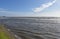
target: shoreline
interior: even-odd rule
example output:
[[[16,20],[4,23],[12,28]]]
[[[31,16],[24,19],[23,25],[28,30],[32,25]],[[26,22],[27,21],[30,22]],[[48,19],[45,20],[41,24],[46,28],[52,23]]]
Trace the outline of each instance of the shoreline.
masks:
[[[0,39],[16,39],[16,38],[13,33],[12,33],[5,28],[5,26],[0,24],[0,32],[1,36],[0,34]]]
[[[10,31],[12,30],[8,29],[7,30],[13,34],[15,34],[13,35],[17,38],[15,39],[22,39],[22,38]]]

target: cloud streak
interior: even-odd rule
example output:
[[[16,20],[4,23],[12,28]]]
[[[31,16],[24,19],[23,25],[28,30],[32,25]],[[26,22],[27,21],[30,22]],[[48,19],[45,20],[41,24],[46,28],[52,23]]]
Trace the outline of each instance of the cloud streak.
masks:
[[[9,9],[0,8],[0,11],[4,11]]]
[[[54,1],[43,4],[39,7],[33,9],[33,12],[39,13],[40,12],[46,8],[47,8],[53,5],[56,1],[57,0],[52,0]]]

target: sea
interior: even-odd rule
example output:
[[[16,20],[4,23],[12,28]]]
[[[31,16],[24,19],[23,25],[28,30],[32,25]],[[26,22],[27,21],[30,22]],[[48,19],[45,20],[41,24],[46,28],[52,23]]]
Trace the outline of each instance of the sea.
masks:
[[[21,38],[18,39],[60,39],[60,17],[6,17],[4,18],[0,18],[0,24],[3,24],[7,26],[4,26],[8,29],[12,30],[10,31],[12,32]]]

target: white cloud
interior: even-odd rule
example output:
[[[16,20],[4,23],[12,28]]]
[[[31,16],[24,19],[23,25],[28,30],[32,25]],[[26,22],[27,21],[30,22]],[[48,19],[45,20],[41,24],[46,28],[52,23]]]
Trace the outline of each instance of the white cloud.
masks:
[[[60,17],[60,11],[58,10],[54,11],[47,12],[37,13],[33,13],[32,16],[43,17]]]
[[[47,8],[53,5],[56,1],[57,0],[54,0],[54,1],[43,4],[39,7],[33,9],[33,12],[37,12],[36,13],[40,12],[46,8]]]
[[[60,11],[58,10],[56,11],[54,11],[46,13],[41,13],[40,16],[44,16],[51,17],[60,17]]]

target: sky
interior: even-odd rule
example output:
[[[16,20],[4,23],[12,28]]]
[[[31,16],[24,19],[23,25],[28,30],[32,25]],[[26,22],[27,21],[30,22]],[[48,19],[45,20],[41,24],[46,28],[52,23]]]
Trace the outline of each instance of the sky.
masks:
[[[31,17],[29,16],[37,17],[35,16],[39,17],[44,16],[42,17],[46,16],[49,17],[47,16],[52,17],[50,16],[56,17],[60,17],[60,0],[0,0],[0,16],[22,16],[25,17],[25,16],[29,17],[27,16]]]

